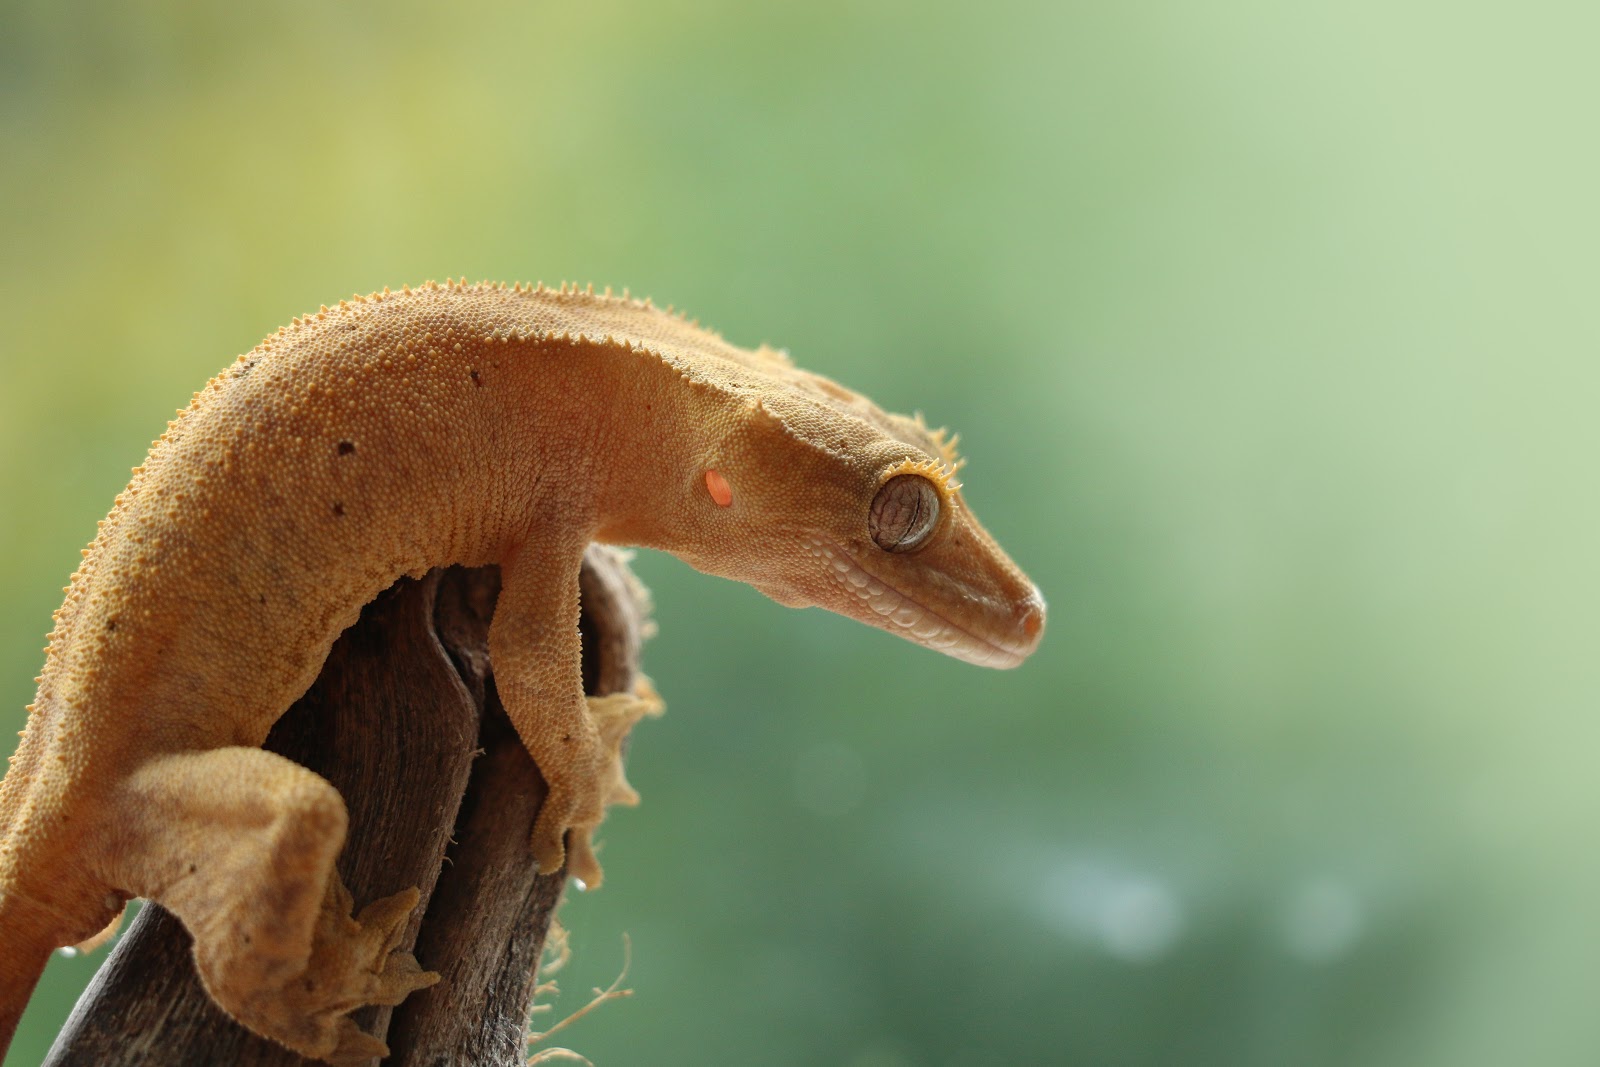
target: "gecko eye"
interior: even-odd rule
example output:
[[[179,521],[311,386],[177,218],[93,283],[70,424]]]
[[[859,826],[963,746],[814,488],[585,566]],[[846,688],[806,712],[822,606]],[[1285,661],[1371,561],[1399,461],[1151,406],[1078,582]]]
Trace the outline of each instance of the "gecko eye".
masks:
[[[939,491],[932,482],[918,475],[905,474],[892,477],[880,487],[871,505],[869,516],[869,531],[874,542],[882,549],[892,552],[904,552],[914,550],[924,542],[937,524],[940,508]]]

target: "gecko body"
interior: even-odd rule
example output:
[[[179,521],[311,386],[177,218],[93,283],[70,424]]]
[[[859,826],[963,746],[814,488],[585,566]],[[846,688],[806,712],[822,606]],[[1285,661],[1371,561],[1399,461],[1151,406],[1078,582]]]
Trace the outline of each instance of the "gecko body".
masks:
[[[437,979],[394,945],[418,898],[412,889],[367,905],[356,918],[333,866],[347,829],[343,801],[323,778],[259,748],[273,722],[313,681],[335,638],[395,579],[451,564],[499,565],[503,583],[489,638],[501,697],[516,730],[551,786],[530,842],[541,867],[599,883],[590,837],[608,805],[631,796],[597,730],[581,690],[577,576],[589,541],[664,548],[703,571],[747,582],[785,605],[820,605],[977,664],[1014,667],[1041,639],[1045,606],[1035,588],[981,527],[961,500],[952,445],[915,419],[894,415],[769,349],[746,350],[648,303],[564,287],[434,284],[340,302],[280,330],[211,381],[157,440],[86,551],[57,617],[26,730],[0,789],[0,1054],[51,950],[90,938],[135,895],[161,902],[194,934],[197,967],[211,997],[243,1024],[306,1055],[350,1064],[387,1051],[346,1016],[359,1003],[393,1003]]]

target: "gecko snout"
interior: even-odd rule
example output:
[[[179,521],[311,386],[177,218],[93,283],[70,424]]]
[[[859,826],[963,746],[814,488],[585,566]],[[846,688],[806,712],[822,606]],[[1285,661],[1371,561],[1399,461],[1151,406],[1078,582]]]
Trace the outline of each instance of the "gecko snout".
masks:
[[[1016,640],[1013,650],[1020,657],[1026,657],[1036,649],[1041,640],[1045,627],[1047,607],[1039,588],[1031,583],[1028,594],[1017,603],[1014,612]]]

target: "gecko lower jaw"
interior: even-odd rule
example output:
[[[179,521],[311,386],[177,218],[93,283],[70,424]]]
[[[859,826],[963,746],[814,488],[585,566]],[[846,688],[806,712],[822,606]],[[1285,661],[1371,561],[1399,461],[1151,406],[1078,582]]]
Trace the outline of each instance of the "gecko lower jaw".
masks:
[[[863,620],[906,637],[923,646],[975,665],[1003,669],[1019,666],[1037,643],[1038,627],[1030,628],[1028,641],[1003,642],[979,636],[947,619],[867,572],[841,546],[812,537],[808,539],[813,554],[828,566],[829,571],[838,582],[861,601],[863,607],[877,619],[864,614]]]

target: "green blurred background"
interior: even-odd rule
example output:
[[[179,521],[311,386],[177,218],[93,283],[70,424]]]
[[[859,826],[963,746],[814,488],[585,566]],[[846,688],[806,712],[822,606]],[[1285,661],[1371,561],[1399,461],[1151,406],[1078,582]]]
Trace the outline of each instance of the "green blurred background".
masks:
[[[671,712],[638,731],[630,773],[646,801],[606,825],[607,887],[565,906],[577,953],[558,1012],[613,976],[630,933],[635,993],[562,1036],[599,1065],[1480,1065],[1596,1063],[1600,1048],[1600,865],[1595,860],[1597,519],[1597,7],[1432,2],[1081,4],[215,4],[145,3],[6,3],[0,28],[0,227],[0,725],[19,727],[59,589],[146,444],[207,377],[292,316],[351,293],[446,276],[608,283],[687,308],[737,342],[785,345],[802,365],[963,432],[968,500],[1051,600],[1050,633],[1034,660],[1012,673],[982,672],[817,611],[795,613],[655,554],[636,564],[656,593],[661,633],[646,656]],[[53,961],[6,1066],[35,1064],[101,956]]]

